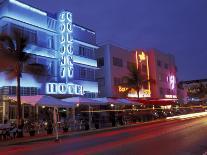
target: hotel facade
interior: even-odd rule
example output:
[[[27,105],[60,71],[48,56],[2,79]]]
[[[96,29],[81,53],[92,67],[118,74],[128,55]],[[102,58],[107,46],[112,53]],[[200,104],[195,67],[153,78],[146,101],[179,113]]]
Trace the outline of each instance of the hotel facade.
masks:
[[[97,63],[95,57],[95,53],[97,48],[96,43],[96,32],[76,24],[73,21],[73,16],[71,12],[65,11],[61,11],[54,15],[27,5],[15,0],[5,0],[0,5],[0,32],[6,34],[11,35],[12,31],[15,30],[19,31],[23,36],[27,36],[29,43],[24,52],[30,53],[32,56],[32,60],[28,63],[37,63],[45,65],[48,71],[49,76],[39,83],[34,80],[33,77],[25,72],[21,79],[22,95],[26,95],[47,94],[52,95],[56,94],[60,95],[79,95],[89,97],[96,97],[98,92],[98,85],[95,79],[95,73],[97,69]],[[15,95],[16,83],[15,81],[7,81],[3,73],[1,73],[0,85],[2,94],[7,95]]]
[[[73,16],[71,12],[65,10],[61,11],[56,14],[52,14],[15,0],[5,0],[0,2],[0,33],[3,34],[12,35],[13,30],[20,32],[21,35],[28,37],[28,44],[24,52],[31,53],[31,60],[27,63],[31,64],[36,63],[44,65],[47,69],[48,73],[45,77],[41,77],[40,81],[36,81],[33,76],[24,71],[21,78],[21,96],[44,95],[51,95],[58,98],[64,98],[72,96],[82,96],[90,98],[98,96],[98,83],[96,82],[95,73],[97,69],[97,62],[95,56],[96,51],[98,47],[96,44],[96,34],[94,31],[74,23]],[[7,97],[16,95],[16,80],[7,80],[6,73],[2,72],[0,74],[0,120],[11,119],[16,119],[16,107],[14,103],[10,104]]]
[[[176,73],[177,71],[174,56],[159,51],[155,49],[145,50],[141,50],[139,49],[131,51],[111,44],[103,44],[98,50],[96,54],[99,69],[96,76],[99,84],[99,96],[102,97],[106,96],[109,97],[122,97],[122,93],[130,88],[122,87],[123,81],[123,77],[129,75],[129,69],[131,65],[135,65],[141,74],[144,79],[151,81],[147,83],[143,84],[139,92],[139,96],[140,98],[159,99],[177,99],[177,80]],[[137,92],[129,92],[128,97],[138,97]]]

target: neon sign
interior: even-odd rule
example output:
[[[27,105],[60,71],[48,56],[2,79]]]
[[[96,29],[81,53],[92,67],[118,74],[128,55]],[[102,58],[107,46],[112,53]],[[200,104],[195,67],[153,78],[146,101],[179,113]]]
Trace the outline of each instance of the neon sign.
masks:
[[[143,51],[140,55],[139,53],[139,58],[140,62],[145,60],[146,58],[144,53]]]
[[[65,78],[66,82],[74,76],[73,58],[72,43],[73,43],[72,36],[72,13],[64,11],[60,13],[59,18],[59,35],[60,39],[59,43],[60,55],[60,76],[61,78]]]
[[[71,83],[66,83],[68,84],[62,83],[47,83],[46,86],[46,93],[49,94],[71,94],[82,95],[84,94],[83,90],[83,86]]]
[[[118,86],[118,91],[121,92],[125,92],[130,88],[119,86]]]
[[[59,58],[59,73],[60,81],[64,83],[47,83],[46,86],[46,93],[49,94],[71,94],[82,95],[84,94],[83,87],[82,85],[76,84],[70,82],[71,80],[74,76],[74,69],[73,62],[74,64],[73,56],[72,43],[73,45],[72,32],[72,13],[66,11],[62,11],[59,15],[58,21],[59,26],[58,28],[59,36],[58,34],[59,39],[58,41],[59,55],[58,60]]]
[[[177,97],[177,95],[165,95],[165,98],[172,98],[176,99]]]
[[[149,58],[147,54],[146,54],[142,51],[140,55],[138,51],[136,51],[136,66],[138,71],[139,69],[139,65],[140,67],[143,63],[146,64],[147,70],[146,76],[147,74],[147,80],[150,80],[149,64]],[[148,88],[147,89],[143,89],[143,88],[140,90],[139,95],[141,97],[151,97],[151,88],[150,81],[148,81],[147,84],[148,84]],[[133,93],[135,94],[129,94],[129,97],[138,97],[137,93]]]
[[[175,88],[176,80],[175,81],[175,76],[171,75],[169,78],[170,88],[173,89]]]

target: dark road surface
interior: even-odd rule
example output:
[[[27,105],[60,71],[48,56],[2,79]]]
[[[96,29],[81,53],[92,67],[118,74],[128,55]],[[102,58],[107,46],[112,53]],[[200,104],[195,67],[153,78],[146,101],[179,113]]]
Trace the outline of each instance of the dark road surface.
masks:
[[[21,145],[11,146],[3,148],[0,148],[0,155],[54,155],[52,154],[61,155],[68,155],[96,154],[113,155],[178,155],[201,155],[207,152],[207,117],[198,118],[183,120],[171,120],[160,122],[150,124],[142,126],[111,131],[85,136],[63,139],[60,143],[56,143],[52,141],[32,143]]]

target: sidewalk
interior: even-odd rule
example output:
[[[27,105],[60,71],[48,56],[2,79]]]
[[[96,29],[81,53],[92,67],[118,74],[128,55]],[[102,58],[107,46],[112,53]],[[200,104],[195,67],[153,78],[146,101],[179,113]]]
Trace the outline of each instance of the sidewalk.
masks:
[[[105,132],[110,131],[119,130],[124,128],[128,128],[138,126],[149,125],[147,124],[157,123],[166,120],[154,120],[154,121],[130,124],[122,126],[113,127],[98,129],[94,129],[86,131],[70,131],[66,133],[62,132],[59,132],[59,138],[61,139],[65,138],[81,136],[85,136],[93,134]],[[18,145],[32,142],[45,141],[54,140],[55,142],[56,137],[54,133],[51,135],[47,135],[46,133],[44,134],[37,134],[33,137],[29,136],[29,134],[25,134],[23,138],[17,138],[13,140],[1,141],[0,142],[0,147],[5,147],[11,145]]]

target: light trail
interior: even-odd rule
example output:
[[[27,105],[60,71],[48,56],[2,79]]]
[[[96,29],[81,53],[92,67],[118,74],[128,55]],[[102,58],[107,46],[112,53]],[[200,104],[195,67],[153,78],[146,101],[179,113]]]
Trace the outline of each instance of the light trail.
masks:
[[[177,116],[169,117],[165,118],[169,120],[170,119],[181,119],[194,118],[203,116],[207,116],[207,112],[201,112],[199,113],[188,114]]]

